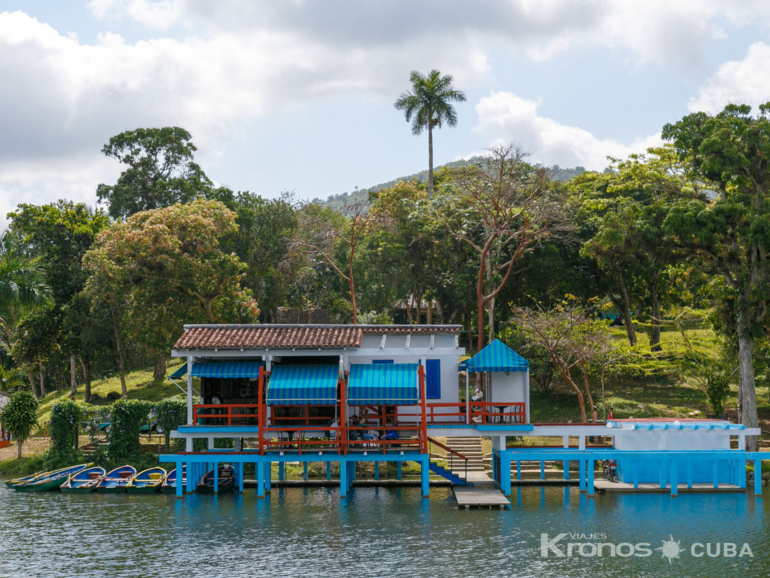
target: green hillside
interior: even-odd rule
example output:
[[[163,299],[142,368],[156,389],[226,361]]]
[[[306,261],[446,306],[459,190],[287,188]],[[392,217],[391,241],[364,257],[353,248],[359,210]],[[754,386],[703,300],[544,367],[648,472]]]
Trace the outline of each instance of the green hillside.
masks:
[[[368,204],[369,193],[379,191],[391,187],[399,182],[411,181],[428,182],[428,169],[416,173],[396,178],[387,182],[363,189],[359,189],[352,191],[330,196],[325,200],[315,198],[312,202],[339,209],[345,206],[360,203]],[[564,168],[554,165],[551,169],[553,178],[560,181],[566,181],[579,174],[585,172],[585,168],[580,166],[573,168]],[[435,170],[442,168],[459,168],[473,164],[484,159],[480,156],[475,156],[470,158],[446,163],[435,168]]]

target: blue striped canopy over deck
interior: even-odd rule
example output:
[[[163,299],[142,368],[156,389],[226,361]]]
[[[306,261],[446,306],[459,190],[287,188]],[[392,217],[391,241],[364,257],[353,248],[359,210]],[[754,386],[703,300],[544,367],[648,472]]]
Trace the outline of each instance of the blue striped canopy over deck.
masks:
[[[383,405],[416,405],[419,399],[418,386],[418,364],[352,364],[350,370],[349,384],[347,394],[347,402],[354,405],[370,404]]]
[[[500,341],[496,339],[484,348],[477,354],[463,364],[464,368],[473,373],[478,372],[526,372],[529,367],[528,361]]]
[[[192,377],[238,378],[249,377],[258,377],[259,373],[259,368],[264,366],[263,362],[246,361],[248,362],[225,361],[221,362],[196,362],[193,366]]]
[[[335,405],[337,399],[338,365],[276,365],[272,369],[267,392],[267,403],[271,405]]]
[[[185,363],[182,365],[169,376],[172,379],[179,379],[183,377],[187,372],[187,363]]]

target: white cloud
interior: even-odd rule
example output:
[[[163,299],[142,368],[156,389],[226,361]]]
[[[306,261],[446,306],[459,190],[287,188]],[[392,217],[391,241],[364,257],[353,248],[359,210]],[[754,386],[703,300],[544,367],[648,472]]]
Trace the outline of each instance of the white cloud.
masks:
[[[751,45],[743,59],[724,63],[699,91],[697,96],[689,101],[688,107],[692,112],[701,111],[716,113],[723,109],[726,104],[749,104],[755,107],[760,104],[770,101],[770,46],[761,41]]]
[[[479,122],[477,129],[486,133],[495,139],[515,142],[531,154],[532,160],[546,165],[581,166],[591,170],[602,170],[609,164],[606,157],[623,158],[634,152],[642,152],[649,147],[661,144],[660,133],[626,144],[610,139],[602,139],[581,128],[562,124],[553,119],[541,116],[537,111],[540,102],[526,99],[509,92],[493,92],[490,96],[482,98],[476,106]]]

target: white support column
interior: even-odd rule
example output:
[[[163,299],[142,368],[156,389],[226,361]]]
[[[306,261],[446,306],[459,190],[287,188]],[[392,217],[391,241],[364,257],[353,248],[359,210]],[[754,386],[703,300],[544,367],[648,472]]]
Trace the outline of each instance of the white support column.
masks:
[[[581,434],[581,435],[578,436],[579,446],[579,450],[584,451],[586,448],[586,436],[585,436]]]
[[[194,425],[193,420],[193,400],[192,373],[194,362],[194,357],[190,356],[187,359],[187,400],[188,404],[187,419],[187,425]]]
[[[739,434],[738,439],[738,449],[742,451],[745,451],[746,447],[746,443],[745,436],[744,434]]]
[[[530,423],[530,372],[528,367],[526,372],[525,389],[525,415],[526,423]]]
[[[563,438],[563,448],[569,448],[569,437],[568,435],[564,435]]]
[[[215,439],[212,437],[208,437],[207,440],[207,446],[209,450],[211,450],[215,449]]]
[[[469,394],[469,372],[466,368],[466,424],[470,424],[470,404],[469,399],[470,401]]]

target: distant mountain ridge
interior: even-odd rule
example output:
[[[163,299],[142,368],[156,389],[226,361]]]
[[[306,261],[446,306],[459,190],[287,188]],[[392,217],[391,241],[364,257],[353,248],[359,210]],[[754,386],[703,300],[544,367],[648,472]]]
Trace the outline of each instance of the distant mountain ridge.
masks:
[[[360,202],[367,203],[370,192],[376,192],[391,187],[399,182],[412,181],[427,182],[428,176],[428,170],[424,170],[414,174],[397,178],[390,181],[366,188],[329,196],[326,200],[316,198],[311,202],[337,209]],[[551,169],[556,180],[565,181],[586,171],[585,167],[564,168],[554,165]],[[438,166],[434,170],[444,167],[451,168],[458,168],[480,162],[484,157],[475,156],[470,158],[451,162]]]

